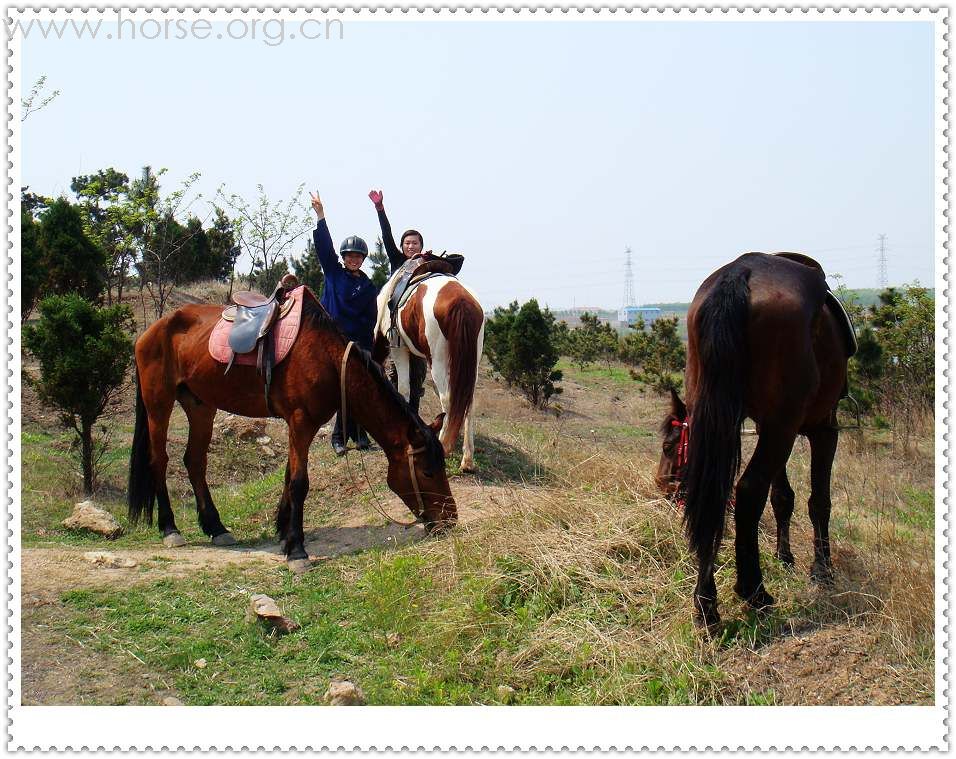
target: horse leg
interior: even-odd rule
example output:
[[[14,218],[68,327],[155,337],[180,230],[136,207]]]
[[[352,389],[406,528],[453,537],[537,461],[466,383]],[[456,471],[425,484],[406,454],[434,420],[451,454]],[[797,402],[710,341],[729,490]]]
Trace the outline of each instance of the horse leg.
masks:
[[[699,545],[696,552],[698,565],[698,578],[694,593],[694,604],[697,614],[697,621],[710,631],[715,632],[720,622],[720,618],[717,608],[717,592],[714,575],[718,545],[716,541],[708,544]]]
[[[284,534],[280,535],[283,540],[283,549],[286,555],[289,569],[295,573],[307,572],[311,565],[305,547],[303,523],[304,503],[309,490],[308,467],[308,456],[309,448],[318,429],[313,420],[302,410],[298,410],[288,419],[289,433],[289,459],[288,463],[289,477],[289,515]]]
[[[277,507],[276,520],[276,531],[279,536],[284,536],[287,532],[291,516],[290,485],[290,468],[287,462],[284,480],[284,487]]]
[[[168,464],[167,443],[168,426],[174,402],[172,397],[151,398],[148,400],[144,397],[148,412],[148,426],[150,441],[150,465],[155,486],[158,510],[157,525],[163,537],[163,543],[169,547],[180,547],[185,545],[185,541],[176,526],[166,483],[166,477]]]
[[[410,353],[407,347],[402,346],[393,350],[392,357],[397,379],[397,386],[400,393],[407,401],[410,396]]]
[[[779,561],[791,567],[794,565],[794,557],[791,550],[790,541],[790,523],[794,508],[795,495],[789,483],[785,465],[772,482],[770,498],[775,518],[777,529],[777,544],[776,555]]]
[[[196,498],[197,514],[200,527],[205,534],[210,537],[213,545],[221,546],[234,545],[236,540],[223,524],[213,501],[206,479],[208,449],[211,441],[216,408],[201,403],[190,391],[179,392],[179,401],[186,414],[189,424],[189,431],[187,445],[183,460]]]
[[[759,609],[774,605],[774,598],[764,589],[759,559],[758,528],[760,519],[765,507],[771,483],[785,466],[797,434],[777,429],[765,429],[759,439],[754,453],[736,487],[735,520],[736,529],[735,548],[737,571],[736,592],[752,608]]]
[[[466,416],[463,425],[463,455],[460,467],[462,472],[473,473],[477,471],[474,460],[474,431],[472,421],[472,417],[474,409],[474,404],[472,408]]]
[[[838,429],[827,423],[814,428],[808,435],[811,451],[811,493],[808,501],[809,513],[814,532],[814,560],[811,571],[811,579],[821,583],[828,583],[832,581],[833,573],[830,553],[829,524],[831,509],[830,490],[832,467],[838,443]]]

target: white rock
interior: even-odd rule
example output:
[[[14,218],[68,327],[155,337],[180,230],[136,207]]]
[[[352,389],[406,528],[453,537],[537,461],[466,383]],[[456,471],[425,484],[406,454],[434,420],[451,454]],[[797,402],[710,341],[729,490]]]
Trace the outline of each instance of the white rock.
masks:
[[[262,445],[266,445],[272,441],[271,437],[265,435],[262,436],[257,438],[255,443]]]
[[[183,702],[178,699],[174,697],[170,696],[163,698],[162,704],[165,706],[184,706]]]
[[[194,661],[194,664],[197,668],[202,669],[206,668],[207,662],[205,658],[201,658]]]
[[[499,685],[496,690],[499,700],[505,703],[511,703],[515,693],[515,689],[507,685]]]
[[[84,558],[91,563],[97,566],[101,566],[111,568],[131,568],[137,566],[137,562],[131,558],[119,556],[108,552],[93,551],[84,554]]]
[[[263,594],[255,594],[250,597],[250,611],[252,615],[280,633],[288,633],[300,629],[300,624],[283,615],[275,601],[270,597]]]
[[[112,539],[122,534],[123,530],[121,526],[113,516],[108,512],[95,506],[90,499],[76,504],[72,513],[62,524],[69,529],[85,529]]]
[[[359,687],[349,680],[345,679],[333,679],[327,691],[324,696],[324,703],[331,705],[343,705],[348,706],[361,705],[365,705],[365,695]]]

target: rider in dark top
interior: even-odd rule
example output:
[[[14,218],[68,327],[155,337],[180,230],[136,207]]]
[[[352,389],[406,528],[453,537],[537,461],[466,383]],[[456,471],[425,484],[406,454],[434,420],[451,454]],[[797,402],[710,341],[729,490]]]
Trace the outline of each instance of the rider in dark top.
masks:
[[[347,237],[340,247],[339,254],[342,260],[337,257],[325,217],[323,205],[317,191],[312,197],[312,206],[318,217],[317,226],[313,233],[315,249],[325,276],[325,283],[321,304],[348,338],[367,350],[371,350],[376,313],[377,288],[360,268],[368,254],[366,242],[357,236]],[[350,415],[348,422],[348,432],[342,429],[341,410],[336,416],[330,442],[337,455],[345,455],[347,438],[352,438],[360,450],[369,450],[370,443],[365,432]]]
[[[402,234],[400,249],[395,243],[390,224],[385,212],[383,202],[383,195],[381,191],[371,190],[368,195],[376,208],[381,228],[382,240],[389,259],[392,275],[408,260],[422,254],[423,246],[423,237],[417,230],[409,229]],[[409,403],[417,414],[423,391],[426,368],[425,360],[409,352],[410,394]],[[397,387],[398,377],[391,361],[387,372],[390,379]]]

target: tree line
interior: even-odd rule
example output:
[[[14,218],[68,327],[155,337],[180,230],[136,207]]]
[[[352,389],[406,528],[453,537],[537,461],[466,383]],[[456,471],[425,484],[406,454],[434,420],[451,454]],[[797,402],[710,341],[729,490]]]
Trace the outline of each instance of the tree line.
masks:
[[[563,373],[555,367],[562,355],[583,370],[594,362],[604,362],[609,369],[614,361],[624,363],[633,379],[659,393],[667,392],[670,388],[679,389],[687,354],[678,331],[678,317],[660,318],[649,325],[640,320],[622,336],[609,324],[600,320],[596,314],[583,313],[578,326],[572,328],[564,321],[558,321],[548,308],[542,310],[535,298],[521,305],[516,300],[508,306],[496,308],[486,325],[484,349],[494,373],[525,396],[532,405],[544,409],[561,390],[559,383]]]
[[[70,197],[49,198],[21,188],[21,273],[20,292],[23,345],[37,361],[39,373],[24,372],[24,381],[35,389],[41,401],[57,410],[61,422],[75,433],[75,447],[79,450],[85,494],[95,491],[98,465],[108,442],[109,430],[95,423],[123,391],[131,367],[136,323],[128,300],[134,290],[142,303],[144,320],[161,317],[167,311],[173,290],[201,281],[228,283],[229,295],[239,279],[249,288],[269,293],[285,273],[292,272],[320,297],[325,280],[311,240],[298,256],[290,248],[313,223],[302,197],[303,185],[286,201],[272,202],[259,185],[252,202],[220,187],[210,203],[195,189],[200,176],[195,172],[168,193],[160,183],[167,170],[145,166],[134,179],[112,167],[71,179]],[[380,287],[389,277],[389,260],[379,239],[370,257],[373,281]],[[237,273],[237,263],[244,252],[250,267],[242,274]]]
[[[582,314],[579,325],[573,328],[532,299],[520,306],[517,301],[496,309],[486,323],[485,352],[493,372],[537,407],[544,409],[561,390],[562,372],[556,367],[562,356],[583,371],[592,363],[623,363],[632,378],[659,394],[681,389],[687,349],[680,335],[678,317],[660,318],[646,326],[642,320],[622,335],[594,314]],[[849,290],[841,287],[836,291],[854,323],[859,349],[848,365],[848,399],[841,403],[844,418],[859,412],[864,422],[875,427],[891,428],[904,446],[932,417],[935,399],[935,302],[931,291],[915,284],[881,291],[876,304],[866,307],[860,304]]]

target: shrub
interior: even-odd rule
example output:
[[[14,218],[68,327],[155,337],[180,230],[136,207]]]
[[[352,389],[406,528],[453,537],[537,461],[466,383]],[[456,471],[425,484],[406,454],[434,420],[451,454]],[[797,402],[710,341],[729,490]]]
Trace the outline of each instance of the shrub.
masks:
[[[541,311],[536,300],[532,299],[519,308],[516,300],[506,308],[497,308],[486,325],[485,350],[494,370],[511,386],[520,390],[534,407],[543,408],[547,406],[552,396],[562,391],[554,383],[561,379],[561,372],[554,369],[559,357],[555,342],[554,316],[547,310]]]
[[[633,331],[624,338],[620,352],[620,359],[632,367],[631,377],[649,386],[657,393],[664,394],[672,390],[679,390],[681,385],[680,375],[686,364],[686,349],[678,333],[678,317],[656,319],[647,331],[643,320],[639,320]]]
[[[59,411],[64,425],[74,430],[80,445],[84,492],[88,495],[93,493],[95,481],[95,454],[93,436],[94,425],[125,380],[132,358],[133,341],[131,335],[134,328],[132,311],[126,305],[98,308],[75,293],[47,298],[39,303],[40,320],[36,325],[27,326],[23,331],[23,343],[40,363],[40,378],[27,377],[27,381],[35,387],[41,400]]]

